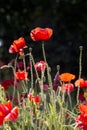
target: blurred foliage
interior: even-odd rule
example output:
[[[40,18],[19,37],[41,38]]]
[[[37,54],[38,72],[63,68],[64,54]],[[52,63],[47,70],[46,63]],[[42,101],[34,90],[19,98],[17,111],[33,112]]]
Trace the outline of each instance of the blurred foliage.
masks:
[[[72,64],[70,65],[75,67],[72,71],[77,70],[77,62],[78,62],[77,58],[79,55],[79,47],[81,44],[84,48],[84,52],[85,56],[84,55],[83,59],[84,71],[85,69],[86,63],[84,63],[84,62],[87,57],[86,53],[87,54],[86,50],[87,46],[86,42],[87,40],[87,1],[79,0],[30,0],[0,0],[0,39],[3,39],[3,47],[0,47],[0,59],[1,59],[7,61],[8,63],[10,56],[8,53],[8,49],[13,40],[23,35],[26,39],[26,41],[32,43],[31,38],[30,40],[29,34],[31,30],[32,29],[37,26],[45,27],[49,27],[53,28],[54,32],[53,38],[51,39],[51,43],[49,47],[46,45],[47,56],[49,60],[51,65],[54,65],[59,64],[63,66],[65,65],[67,69],[67,64]],[[50,57],[55,57],[55,55],[58,55],[56,58],[50,59]],[[38,50],[38,44],[37,46],[36,44],[34,52],[37,48]],[[54,49],[55,51],[53,55],[52,51],[53,52],[53,48],[56,48]],[[63,59],[64,60],[66,61],[64,63]],[[3,59],[3,55],[4,55],[4,59]],[[59,61],[58,58],[57,58],[59,56]],[[40,50],[37,51],[40,52]],[[61,43],[62,45],[59,44]]]

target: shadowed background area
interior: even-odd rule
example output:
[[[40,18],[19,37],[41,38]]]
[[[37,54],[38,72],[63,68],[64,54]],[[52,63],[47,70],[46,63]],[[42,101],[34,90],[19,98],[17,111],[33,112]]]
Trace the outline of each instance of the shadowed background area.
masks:
[[[38,26],[43,28],[45,27],[49,27],[53,29],[53,35],[51,39],[45,43],[45,48],[47,59],[48,62],[52,69],[52,73],[55,74],[57,65],[60,65],[60,72],[70,72],[75,74],[78,75],[79,71],[79,46],[83,46],[82,67],[82,77],[86,77],[87,75],[87,71],[86,73],[87,67],[87,60],[86,62],[87,56],[87,12],[87,1],[79,0],[42,0],[44,1],[38,0],[0,0],[0,61],[8,63],[14,56],[14,55],[9,54],[8,50],[14,39],[17,39],[22,36],[25,38],[28,46],[33,48],[32,52],[34,56],[36,61],[42,60],[42,56],[41,43],[39,42],[33,42],[30,37],[30,32],[33,28],[38,27]]]

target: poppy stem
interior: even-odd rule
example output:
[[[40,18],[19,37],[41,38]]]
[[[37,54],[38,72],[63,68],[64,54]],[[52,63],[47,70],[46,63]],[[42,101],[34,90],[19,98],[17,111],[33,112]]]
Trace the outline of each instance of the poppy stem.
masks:
[[[80,50],[79,63],[79,78],[81,78],[82,68],[82,54],[83,46],[80,46]]]
[[[79,80],[81,78],[82,70],[82,56],[83,46],[81,46],[79,47],[80,51],[79,62]],[[79,103],[78,96],[79,98],[80,87],[80,85],[77,90],[77,104]]]
[[[31,51],[29,55],[30,57],[29,58],[31,59],[30,68],[31,70],[31,63],[33,68],[34,65],[34,67],[36,76],[37,80],[36,79],[37,82],[37,84],[38,82],[40,87],[40,82],[39,81],[40,79],[37,71],[35,67],[35,62],[32,54]],[[33,85],[33,81],[34,83],[33,78],[33,70],[30,71],[32,71],[31,74],[31,90],[30,88],[29,93],[32,91]]]
[[[70,109],[72,110],[72,102],[70,92],[68,92],[68,96],[70,105]]]
[[[44,61],[47,63],[45,51],[44,46],[44,41],[42,41],[42,49]]]
[[[31,91],[33,88],[33,75],[32,62],[32,58],[31,54],[32,52],[32,48],[29,48],[30,53],[29,58],[30,62],[30,66],[31,78]]]
[[[53,89],[52,86],[52,80],[50,72],[51,68],[49,67],[47,62],[46,57],[44,46],[44,41],[42,41],[42,50],[45,63],[46,61],[47,67],[47,73],[49,85],[51,88],[51,90]],[[51,92],[52,92],[53,91],[51,91]]]
[[[14,101],[15,93],[16,89],[15,91],[16,86],[15,88],[16,84],[16,77],[14,75],[14,87],[13,91],[12,102]],[[17,63],[18,53],[15,59],[14,70],[13,74],[14,73],[16,72],[16,67]]]

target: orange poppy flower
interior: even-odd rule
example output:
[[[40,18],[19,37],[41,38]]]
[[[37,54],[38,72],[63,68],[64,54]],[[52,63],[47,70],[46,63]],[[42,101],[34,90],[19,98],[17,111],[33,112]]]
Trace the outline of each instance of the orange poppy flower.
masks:
[[[87,116],[87,105],[80,104],[78,107],[80,112],[82,113],[80,114],[85,114],[83,115]]]
[[[66,84],[65,84],[60,87],[62,92],[70,93],[71,92],[74,90],[74,85],[72,83],[68,83]]]
[[[46,67],[46,62],[42,61],[38,62],[35,64],[35,66],[36,70],[39,71],[45,71]]]
[[[30,32],[30,36],[33,41],[42,41],[49,40],[51,37],[53,33],[53,30],[50,28],[43,28],[45,29],[38,27],[37,27]]]
[[[61,80],[61,81],[66,82],[68,82],[74,79],[75,79],[75,75],[74,75],[70,73],[64,73],[60,75],[59,76]]]
[[[21,80],[28,80],[28,72],[27,72],[23,70],[21,71],[19,68],[18,71],[14,73],[14,77],[15,75],[16,79]]]
[[[12,103],[11,102],[7,102],[3,104],[0,104],[0,125],[3,125],[4,122],[9,121],[15,121],[18,117],[18,107],[16,107],[12,108]]]
[[[28,47],[26,45],[25,39],[22,37],[21,37],[18,39],[13,41],[13,43],[10,47],[9,49],[9,53],[21,52],[22,47],[23,48],[24,48]]]
[[[77,87],[84,88],[85,86],[85,80],[82,78],[79,79],[75,81],[75,86]]]

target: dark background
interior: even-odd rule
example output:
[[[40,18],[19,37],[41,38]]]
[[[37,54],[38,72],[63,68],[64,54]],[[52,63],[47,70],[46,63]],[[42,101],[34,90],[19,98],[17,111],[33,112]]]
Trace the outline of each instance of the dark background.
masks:
[[[42,57],[41,44],[36,42],[36,43],[31,40],[30,35],[30,31],[34,28],[38,26],[43,27],[48,27],[52,28],[54,32],[52,38],[48,41],[45,44],[45,49],[48,63],[52,69],[52,74],[55,74],[57,65],[60,65],[60,72],[70,72],[76,74],[78,77],[79,69],[79,46],[83,46],[82,67],[82,77],[86,78],[87,74],[87,22],[87,1],[79,0],[0,0],[0,61],[2,61],[8,63],[13,57],[13,55],[8,52],[9,47],[12,43],[14,39],[18,39],[22,35],[26,40],[28,46],[33,48],[32,52],[36,60],[37,61],[42,60]]]

